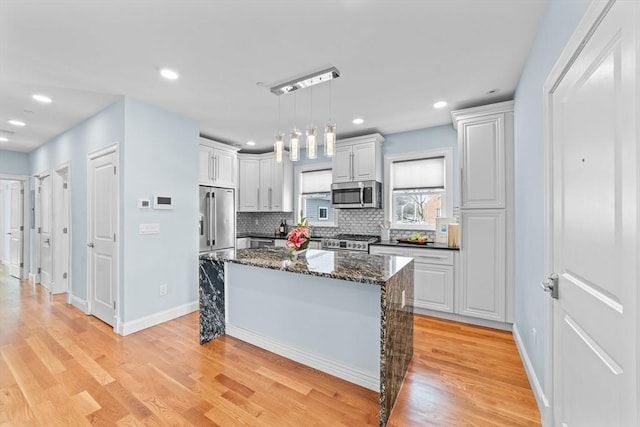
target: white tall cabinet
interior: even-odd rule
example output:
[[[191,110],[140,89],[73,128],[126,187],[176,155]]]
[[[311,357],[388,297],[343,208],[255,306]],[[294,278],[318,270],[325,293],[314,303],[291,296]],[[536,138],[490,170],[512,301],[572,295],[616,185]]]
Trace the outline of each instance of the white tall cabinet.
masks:
[[[237,185],[237,148],[211,140],[204,138],[200,138],[199,159],[199,184],[220,187],[235,188]]]
[[[452,112],[453,123],[458,131],[461,181],[461,212],[460,282],[457,303],[459,314],[504,323],[513,323],[513,101],[494,104]]]
[[[280,164],[274,160],[273,152],[264,154],[238,154],[239,172],[238,211],[243,212],[289,212],[293,210],[293,168],[291,162],[287,156],[283,156],[283,160]]]

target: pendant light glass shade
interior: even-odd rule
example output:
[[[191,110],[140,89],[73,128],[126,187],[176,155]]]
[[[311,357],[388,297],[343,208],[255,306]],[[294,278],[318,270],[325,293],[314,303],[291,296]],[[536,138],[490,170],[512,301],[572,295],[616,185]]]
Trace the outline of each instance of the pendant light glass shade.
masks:
[[[290,161],[299,161],[299,149],[300,151],[299,143],[299,139],[301,134],[299,130],[295,129],[290,133],[290,144],[289,148],[290,154]]]
[[[325,125],[324,138],[324,153],[326,157],[333,157],[335,153],[336,137],[336,125],[330,123]]]
[[[275,135],[274,142],[274,156],[277,163],[281,163],[283,159],[284,137],[281,133],[279,133]]]
[[[317,158],[317,127],[314,125],[309,125],[307,129],[306,135],[307,149],[307,159],[313,159]]]

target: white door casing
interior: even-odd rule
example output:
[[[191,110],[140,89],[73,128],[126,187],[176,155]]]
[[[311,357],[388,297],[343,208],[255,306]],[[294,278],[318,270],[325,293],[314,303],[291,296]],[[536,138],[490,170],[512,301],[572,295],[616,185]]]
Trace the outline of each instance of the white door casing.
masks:
[[[115,326],[118,274],[117,238],[118,222],[118,177],[117,173],[118,155],[113,146],[109,151],[105,151],[89,156],[88,185],[88,248],[88,262],[89,312],[111,326]]]
[[[52,254],[53,274],[53,284],[50,292],[55,294],[68,292],[70,288],[69,284],[70,266],[70,235],[71,231],[69,185],[70,177],[68,164],[56,168],[52,176],[53,196],[53,229],[52,238],[54,250]]]
[[[23,235],[24,231],[23,220],[23,209],[24,187],[22,182],[17,181],[10,184],[10,225],[9,274],[14,277],[18,278],[22,278],[23,252]]]
[[[635,1],[611,1],[593,4],[548,80],[545,89],[548,112],[548,153],[551,157],[549,180],[551,187],[547,241],[549,272],[557,272],[559,298],[553,301],[552,318],[553,340],[551,361],[553,385],[552,396],[553,407],[550,423],[559,426],[638,426],[638,311],[639,255],[638,242],[639,214],[638,210],[639,122],[638,34],[640,30],[640,4]]]
[[[39,262],[39,281],[42,286],[49,291],[51,291],[53,273],[52,272],[52,252],[54,249],[52,245],[52,194],[51,175],[42,175],[39,179],[39,228],[38,226],[39,236],[40,255]]]

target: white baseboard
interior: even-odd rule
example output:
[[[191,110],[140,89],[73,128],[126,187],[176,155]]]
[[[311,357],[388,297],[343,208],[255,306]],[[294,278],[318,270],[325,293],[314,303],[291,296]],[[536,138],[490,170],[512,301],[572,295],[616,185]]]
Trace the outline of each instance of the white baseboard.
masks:
[[[70,293],[68,297],[68,302],[72,305],[81,310],[83,313],[88,314],[88,305],[87,301],[76,296]]]
[[[550,409],[550,404],[543,390],[533,367],[525,346],[516,324],[514,322],[513,327],[513,334],[517,349],[523,362],[526,372],[541,414],[541,419],[545,419],[547,414]]]
[[[193,302],[185,304],[160,312],[149,315],[142,318],[120,324],[116,332],[123,336],[131,334],[139,331],[165,322],[199,310],[199,301],[193,301]]]
[[[380,392],[380,382],[379,373],[370,373],[348,366],[344,365],[315,354],[278,342],[259,334],[227,323],[226,326],[226,334],[264,349],[271,352],[313,368],[377,392]]]
[[[496,329],[508,331],[512,331],[512,324],[477,318],[451,313],[444,312],[418,307],[414,307],[414,314],[429,316],[449,320]]]

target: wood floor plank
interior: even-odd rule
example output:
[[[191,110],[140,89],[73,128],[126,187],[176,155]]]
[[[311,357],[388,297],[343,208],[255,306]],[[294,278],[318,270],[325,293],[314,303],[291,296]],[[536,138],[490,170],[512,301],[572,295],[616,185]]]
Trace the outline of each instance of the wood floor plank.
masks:
[[[106,426],[275,426],[279,427],[342,426],[378,426],[378,393],[307,367],[231,337],[224,336],[204,345],[199,345],[198,312],[123,337],[115,334],[110,326],[66,304],[66,295],[49,296],[42,288],[9,277],[0,264],[0,426],[81,425]],[[540,426],[540,416],[511,333],[416,315],[414,323],[414,356],[388,424],[395,427],[432,426]]]

